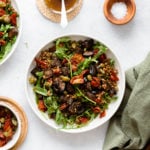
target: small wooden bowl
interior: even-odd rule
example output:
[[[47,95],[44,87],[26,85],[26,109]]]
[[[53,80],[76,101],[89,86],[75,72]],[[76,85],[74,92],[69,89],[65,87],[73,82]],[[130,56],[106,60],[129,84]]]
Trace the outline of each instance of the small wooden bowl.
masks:
[[[107,18],[107,20],[114,24],[118,25],[122,25],[127,23],[132,20],[135,14],[136,10],[136,6],[134,0],[105,0],[103,9],[105,17]],[[116,2],[124,2],[126,4],[127,8],[127,13],[123,18],[119,19],[115,18],[111,12],[112,7],[114,3],[118,3]]]

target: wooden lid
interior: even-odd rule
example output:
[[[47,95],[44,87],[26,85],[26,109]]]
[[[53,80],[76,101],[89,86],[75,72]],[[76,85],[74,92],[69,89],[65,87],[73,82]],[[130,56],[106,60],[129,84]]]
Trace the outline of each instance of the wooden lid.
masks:
[[[59,23],[60,23],[61,17],[61,15],[56,13],[55,13],[48,8],[45,4],[44,0],[36,0],[37,4],[37,6],[40,12],[48,19],[54,22]],[[68,13],[67,12],[67,17],[69,21],[73,19],[79,12],[81,8],[83,0],[79,0],[79,3],[77,7],[73,10]]]
[[[0,101],[2,101],[8,105],[14,108],[16,112],[18,112],[21,122],[21,133],[19,139],[13,148],[10,149],[12,150],[17,150],[21,144],[22,144],[26,137],[28,129],[28,122],[27,117],[22,107],[16,102],[12,99],[10,98],[4,97],[0,97]]]

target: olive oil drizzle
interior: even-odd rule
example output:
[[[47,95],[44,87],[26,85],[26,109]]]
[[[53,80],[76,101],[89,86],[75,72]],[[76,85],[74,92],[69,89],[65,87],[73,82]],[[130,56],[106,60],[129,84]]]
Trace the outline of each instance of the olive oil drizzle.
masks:
[[[48,8],[58,11],[61,11],[61,0],[45,0],[45,4],[46,4]],[[68,10],[75,5],[75,4],[77,0],[65,0],[65,4],[66,10]]]

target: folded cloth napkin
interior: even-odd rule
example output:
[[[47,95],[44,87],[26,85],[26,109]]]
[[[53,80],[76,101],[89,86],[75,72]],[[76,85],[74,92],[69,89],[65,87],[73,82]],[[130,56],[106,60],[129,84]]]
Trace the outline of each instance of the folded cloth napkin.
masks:
[[[136,150],[143,149],[146,144],[150,139],[150,53],[149,53],[145,60],[140,64],[137,66],[130,69],[126,72],[126,88],[124,98],[122,103],[119,109],[115,115],[114,115],[110,121],[106,135],[104,143],[103,150],[114,150],[121,149],[121,150],[125,149]]]

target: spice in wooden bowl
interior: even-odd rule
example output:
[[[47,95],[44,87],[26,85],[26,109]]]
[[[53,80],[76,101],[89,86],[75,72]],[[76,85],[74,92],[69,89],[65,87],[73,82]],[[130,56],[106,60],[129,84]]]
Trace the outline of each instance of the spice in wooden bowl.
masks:
[[[105,16],[108,20],[109,21],[114,24],[120,25],[128,23],[130,21],[131,21],[135,14],[136,10],[136,6],[134,0],[105,0],[104,6],[103,11],[104,9],[104,14]]]

